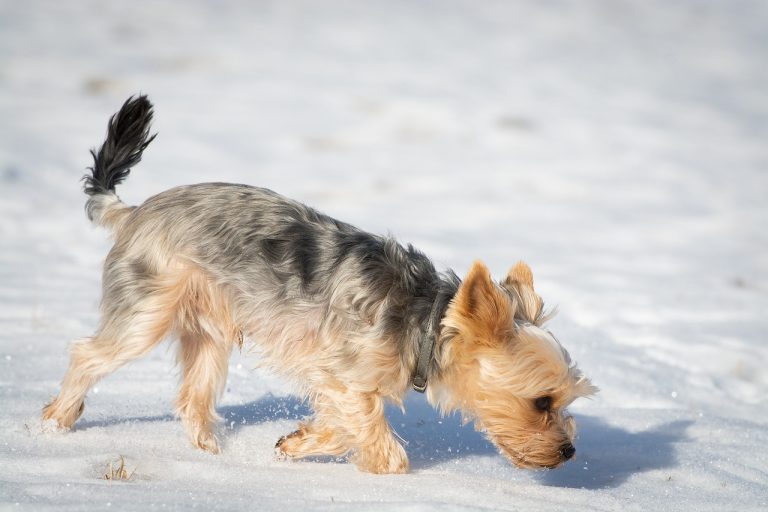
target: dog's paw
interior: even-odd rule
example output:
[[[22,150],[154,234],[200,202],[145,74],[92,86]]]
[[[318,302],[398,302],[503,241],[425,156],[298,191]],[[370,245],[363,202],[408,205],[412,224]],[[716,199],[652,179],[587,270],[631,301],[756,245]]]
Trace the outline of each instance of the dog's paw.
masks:
[[[289,453],[290,445],[290,440],[300,435],[298,430],[287,435],[281,436],[276,443],[274,449],[274,454],[275,460],[280,461],[288,461],[293,459],[293,456]]]
[[[288,461],[292,458],[282,449],[282,444],[285,439],[285,435],[279,439],[274,448],[274,461]]]
[[[40,432],[50,434],[57,434],[66,432],[71,429],[61,426],[57,420],[51,418],[49,419],[42,419],[39,425],[40,429]]]
[[[51,433],[56,433],[65,432],[71,430],[74,424],[84,411],[84,402],[80,402],[76,407],[66,406],[62,406],[58,399],[55,399],[43,408],[40,427],[42,432]]]
[[[220,453],[220,449],[218,441],[216,437],[213,433],[209,432],[200,432],[194,441],[194,445],[198,448],[215,455]]]
[[[25,425],[31,434],[62,434],[71,430],[71,427],[63,426],[55,419],[51,418],[42,418],[39,423],[37,422],[31,424],[25,424]]]
[[[403,447],[395,441],[383,445],[373,446],[357,451],[350,460],[362,471],[377,474],[400,474],[407,473],[409,468],[409,463],[407,455]]]

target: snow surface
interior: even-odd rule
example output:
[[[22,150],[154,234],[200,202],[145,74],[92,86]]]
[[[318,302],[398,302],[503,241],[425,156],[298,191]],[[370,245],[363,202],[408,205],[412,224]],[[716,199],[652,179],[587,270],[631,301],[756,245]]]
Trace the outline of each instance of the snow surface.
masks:
[[[768,4],[758,1],[338,2],[257,1],[2,1],[0,7],[0,504],[2,510],[489,510],[765,510],[768,505],[768,168]],[[233,354],[229,381],[221,403],[223,454],[214,457],[192,449],[170,411],[177,379],[171,344],[104,380],[94,389],[74,433],[41,434],[38,410],[56,391],[67,364],[67,343],[91,332],[97,321],[101,263],[110,245],[106,233],[87,224],[79,180],[89,162],[87,149],[101,142],[107,118],[129,94],[147,92],[156,104],[157,139],[119,192],[132,205],[173,185],[218,180],[264,185],[373,232],[390,232],[430,253],[438,265],[464,273],[475,258],[483,258],[499,277],[519,258],[532,264],[540,293],[561,311],[550,327],[603,392],[572,407],[580,427],[577,459],[558,470],[534,472],[515,469],[457,417],[441,418],[415,393],[407,399],[407,414],[391,411],[391,422],[408,445],[413,471],[405,476],[368,476],[343,461],[274,462],[273,445],[308,409],[289,394],[287,384],[257,369],[252,356]],[[102,474],[123,455],[134,474],[130,481],[105,481]]]

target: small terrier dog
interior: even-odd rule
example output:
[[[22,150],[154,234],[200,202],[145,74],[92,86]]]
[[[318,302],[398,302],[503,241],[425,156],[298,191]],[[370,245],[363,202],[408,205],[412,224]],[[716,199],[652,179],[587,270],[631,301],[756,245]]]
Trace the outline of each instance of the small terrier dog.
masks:
[[[271,368],[294,381],[315,414],[277,442],[276,451],[283,458],[348,454],[360,470],[376,473],[402,473],[408,470],[408,458],[384,416],[385,400],[400,405],[410,386],[425,393],[429,402],[446,414],[457,410],[487,436],[512,463],[524,468],[556,467],[573,456],[574,420],[564,410],[575,398],[596,393],[596,388],[580,373],[556,338],[542,327],[547,318],[541,298],[534,292],[532,272],[524,262],[517,263],[500,283],[494,282],[486,265],[477,261],[462,282],[453,272],[438,273],[426,255],[391,238],[369,234],[266,189],[236,184],[214,183],[183,186],[160,193],[136,208],[123,203],[114,192],[151,142],[152,106],[146,96],[131,97],[109,121],[106,140],[98,151],[91,151],[95,164],[84,178],[88,219],[111,230],[115,242],[104,263],[100,325],[93,336],[72,344],[70,363],[58,396],[43,409],[43,419],[57,428],[70,429],[83,412],[85,395],[97,380],[144,355],[169,335],[178,337],[182,379],[175,407],[194,445],[215,454],[220,450],[215,434],[216,402],[224,387],[231,350],[248,337]]]

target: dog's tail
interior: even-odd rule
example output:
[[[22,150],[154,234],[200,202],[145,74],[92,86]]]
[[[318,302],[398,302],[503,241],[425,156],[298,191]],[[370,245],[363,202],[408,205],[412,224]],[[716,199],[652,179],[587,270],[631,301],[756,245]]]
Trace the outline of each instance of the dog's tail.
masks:
[[[89,197],[85,207],[88,218],[96,224],[117,230],[132,209],[118,198],[115,192],[115,186],[126,179],[132,167],[140,162],[144,150],[156,136],[149,134],[150,126],[153,115],[153,106],[144,94],[128,98],[119,111],[111,117],[108,123],[106,140],[98,150],[90,150],[94,160],[94,166],[88,168],[91,173],[84,176],[84,191]]]

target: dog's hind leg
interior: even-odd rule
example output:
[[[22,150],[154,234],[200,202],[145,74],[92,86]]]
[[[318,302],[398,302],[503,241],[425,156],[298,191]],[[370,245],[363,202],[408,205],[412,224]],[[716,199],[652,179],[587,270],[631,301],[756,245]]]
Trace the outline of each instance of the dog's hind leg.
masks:
[[[107,292],[120,294],[120,300],[105,299],[100,327],[94,336],[74,343],[70,350],[70,363],[58,396],[43,409],[43,421],[53,420],[59,428],[69,429],[83,412],[85,396],[91,387],[101,378],[146,354],[164,338],[172,327],[181,287],[180,276],[173,275],[164,277],[148,279],[138,284],[134,281],[125,281],[124,289],[119,291],[112,288]]]
[[[222,391],[226,380],[228,369],[229,349],[221,339],[215,339],[206,332],[192,332],[188,331],[181,334],[178,359],[182,369],[182,380],[176,404],[177,413],[182,420],[192,443],[197,447],[212,453],[219,453],[219,446],[213,431],[214,424],[219,418],[215,411],[216,402]]]
[[[227,377],[229,356],[234,344],[239,341],[240,333],[233,321],[227,296],[201,272],[195,272],[189,277],[188,290],[180,304],[178,315],[178,328],[180,332],[180,344],[178,359],[182,373],[181,383],[176,403],[176,412],[183,422],[192,443],[197,447],[212,453],[219,453],[219,447],[214,432],[214,425],[219,418],[215,411],[216,402],[223,390]]]

